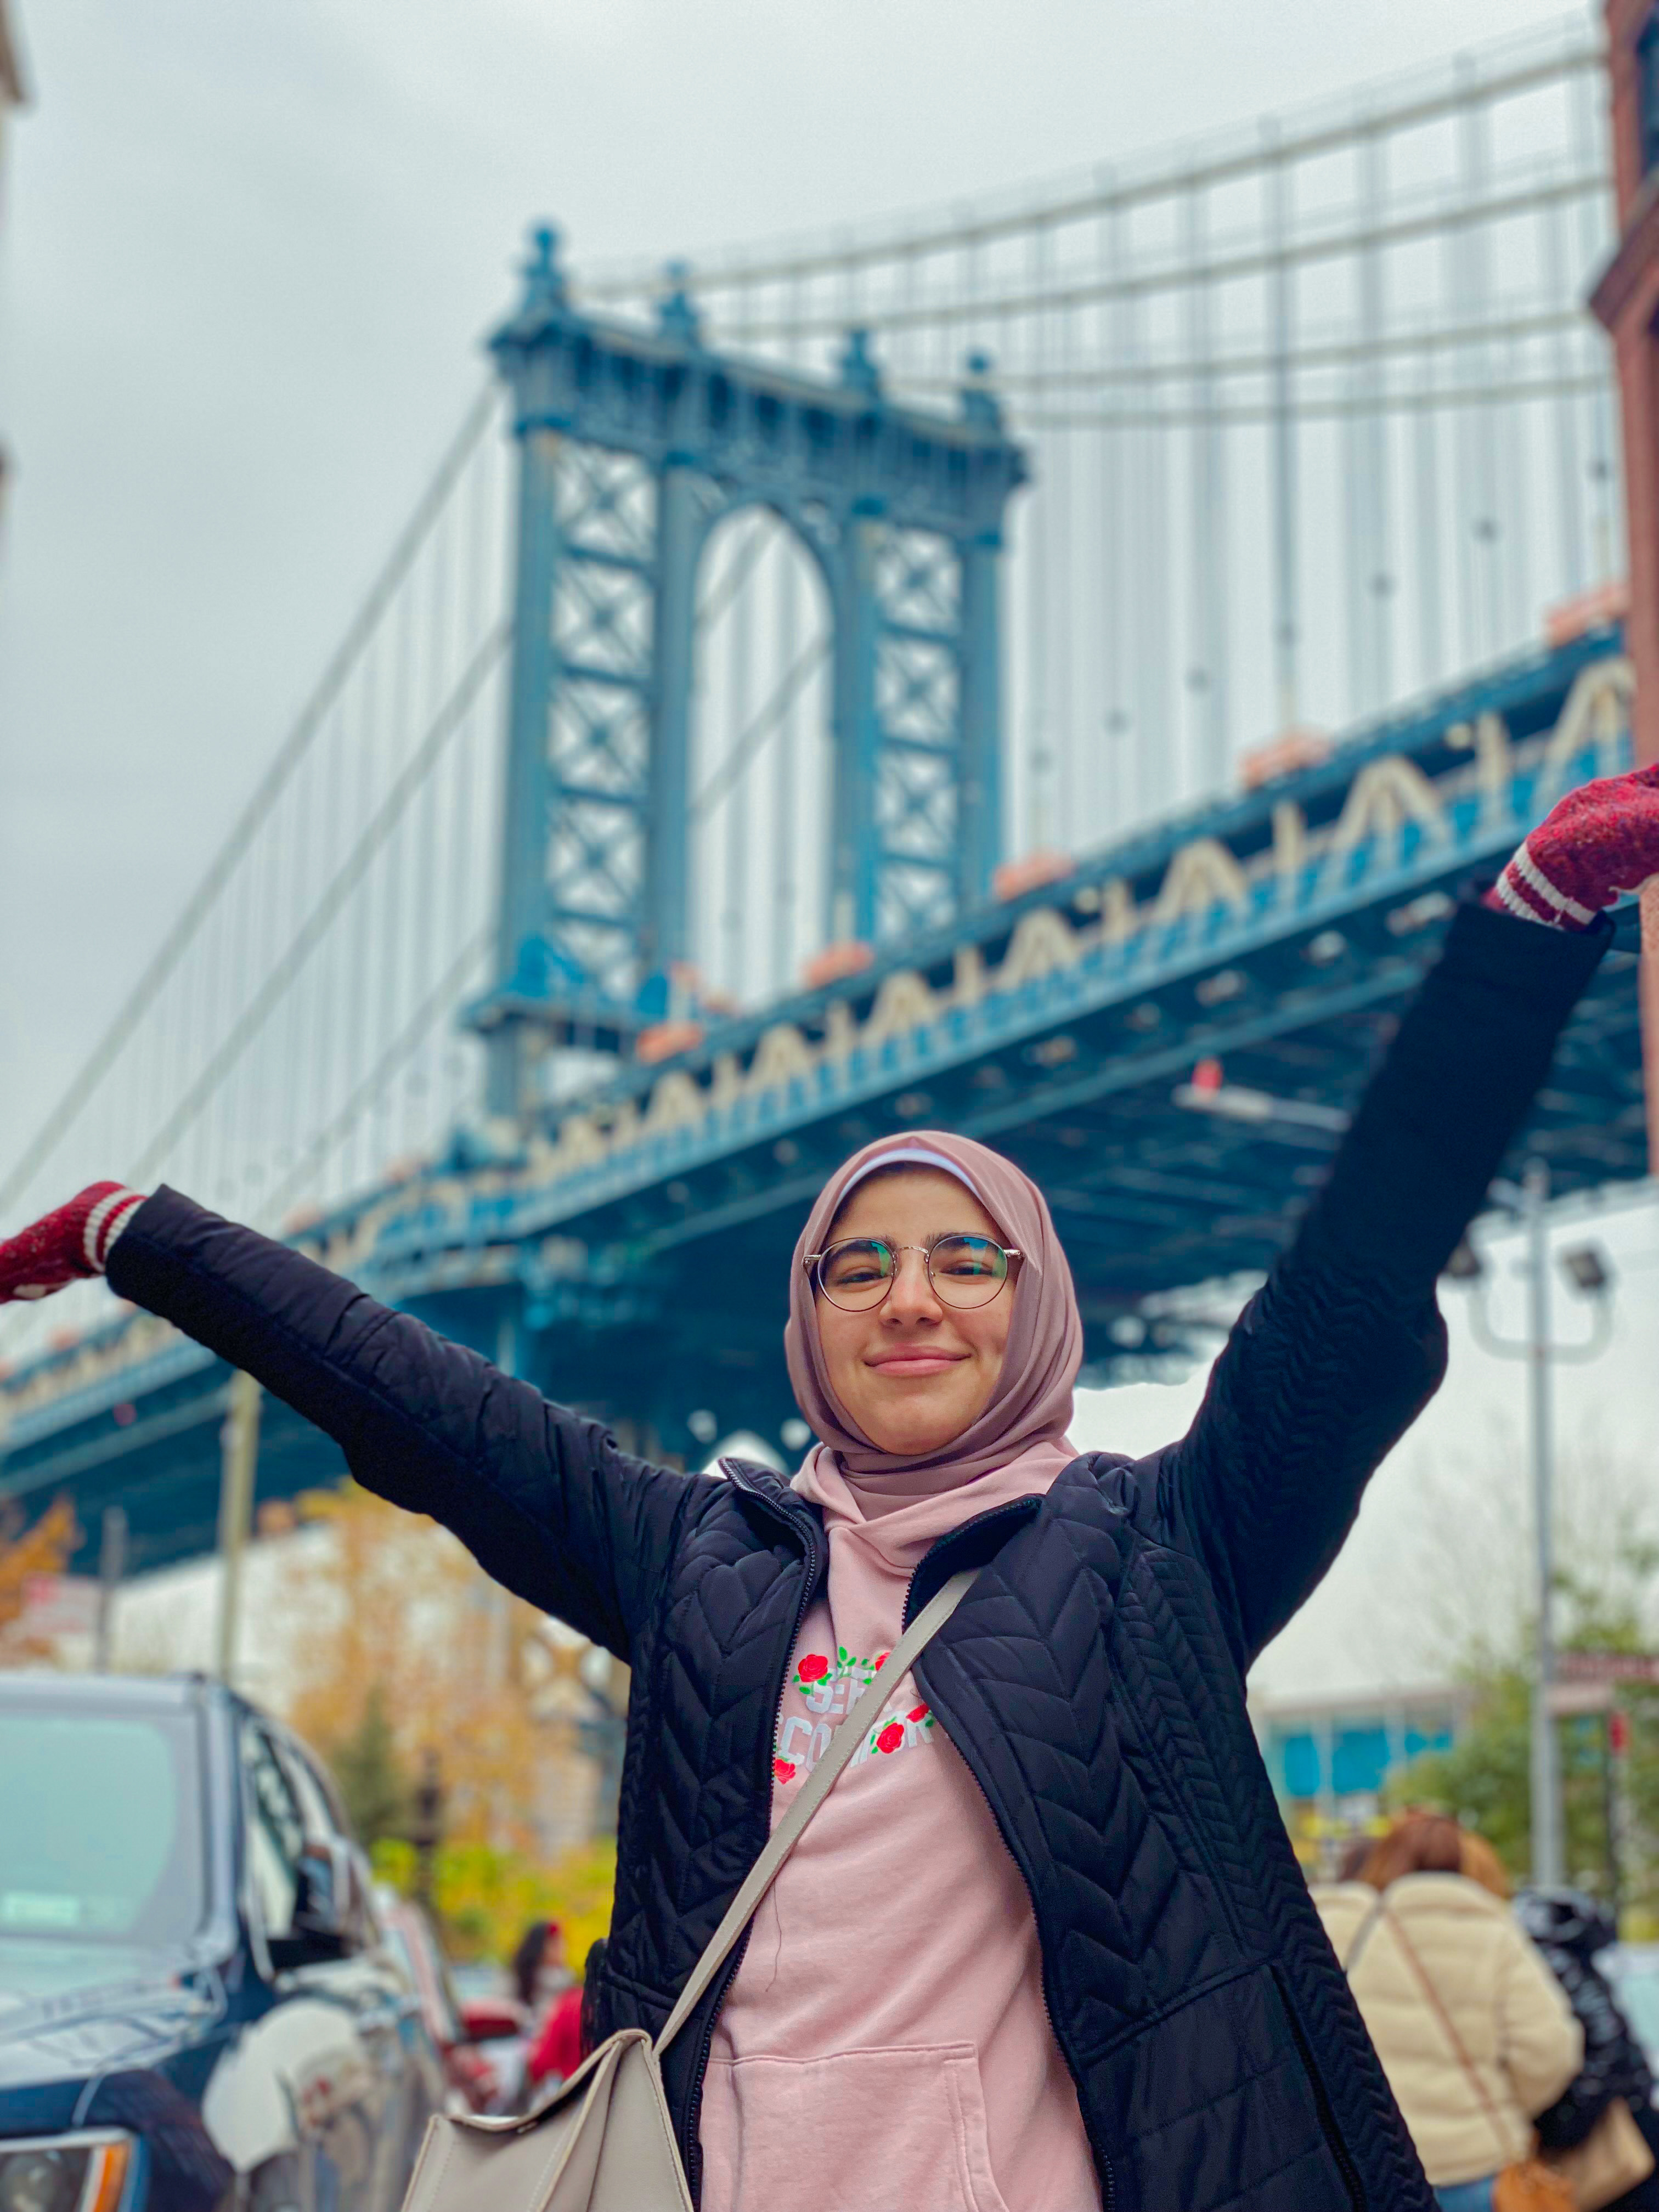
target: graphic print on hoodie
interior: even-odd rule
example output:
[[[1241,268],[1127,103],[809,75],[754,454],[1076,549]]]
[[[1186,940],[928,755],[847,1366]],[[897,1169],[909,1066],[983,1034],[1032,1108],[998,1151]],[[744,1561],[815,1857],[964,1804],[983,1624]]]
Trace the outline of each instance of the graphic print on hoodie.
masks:
[[[809,1648],[830,1645],[830,1634],[814,1638],[810,1619],[801,1639],[806,1647],[797,1658],[781,1701],[773,1769],[774,1781],[780,1790],[805,1780],[823,1756],[830,1737],[889,1657],[885,1650],[868,1658],[848,1653],[845,1647]],[[928,1708],[901,1686],[878,1717],[850,1764],[855,1767],[872,1757],[891,1756],[930,1741],[935,1721]],[[828,1607],[814,1608],[823,1613],[827,1632]]]

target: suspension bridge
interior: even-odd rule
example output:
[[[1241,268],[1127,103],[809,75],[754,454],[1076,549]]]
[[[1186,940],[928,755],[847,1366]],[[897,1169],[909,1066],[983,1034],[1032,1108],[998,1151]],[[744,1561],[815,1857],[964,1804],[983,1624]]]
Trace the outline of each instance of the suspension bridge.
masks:
[[[283,1236],[663,1453],[742,1424],[797,1449],[780,1354],[784,1267],[805,1203],[835,1159],[879,1131],[939,1121],[998,1142],[1041,1180],[1077,1269],[1093,1380],[1203,1345],[1207,1284],[1264,1267],[1281,1244],[1466,877],[1499,860],[1560,791],[1630,757],[1616,412],[1603,344],[1581,304],[1613,240],[1599,51],[1578,21],[1331,105],[971,207],[651,269],[575,270],[550,229],[537,234],[484,386],[315,690],[109,1030],[0,1188],[0,1216],[17,1221],[99,1173],[174,1185]],[[0,1344],[0,1500],[125,1504],[140,1566],[211,1547],[228,1375],[199,1349],[94,1286],[8,1320]],[[1630,943],[1605,963],[1528,1136],[1566,1192],[1647,1172]],[[258,1497],[277,1504],[340,1471],[325,1439],[272,1406],[260,1440]]]

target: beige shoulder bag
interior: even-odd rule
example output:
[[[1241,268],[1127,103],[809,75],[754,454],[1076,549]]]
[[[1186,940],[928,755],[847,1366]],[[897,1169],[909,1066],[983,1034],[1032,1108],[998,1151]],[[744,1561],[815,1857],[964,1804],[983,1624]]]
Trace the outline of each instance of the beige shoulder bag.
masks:
[[[756,1863],[695,1968],[655,2044],[642,2029],[623,2029],[598,2048],[548,2101],[528,2116],[496,2119],[437,2115],[430,2121],[403,2212],[692,2212],[692,2201],[675,2142],[660,2073],[660,2057],[692,2014],[813,1815],[873,1724],[884,1703],[975,1578],[969,1571],[951,1577],[920,1613],[855,1703]]]

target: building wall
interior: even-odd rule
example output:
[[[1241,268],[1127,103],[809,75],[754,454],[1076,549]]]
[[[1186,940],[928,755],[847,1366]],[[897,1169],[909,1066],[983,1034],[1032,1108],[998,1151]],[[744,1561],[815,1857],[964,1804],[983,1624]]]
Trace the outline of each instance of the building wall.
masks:
[[[1275,1701],[1253,1708],[1259,1743],[1297,1853],[1310,1876],[1329,1875],[1346,1840],[1380,1825],[1382,1799],[1388,1784],[1423,1753],[1451,1747],[1464,1722],[1465,1700],[1455,1688],[1432,1686],[1407,1693],[1323,1701]]]
[[[1612,337],[1620,381],[1631,587],[1626,642],[1637,674],[1632,727],[1637,762],[1659,763],[1659,9],[1653,0],[1606,0],[1612,135],[1620,242],[1589,303]],[[1641,978],[1650,1161],[1659,1164],[1659,888],[1643,896],[1644,950]]]

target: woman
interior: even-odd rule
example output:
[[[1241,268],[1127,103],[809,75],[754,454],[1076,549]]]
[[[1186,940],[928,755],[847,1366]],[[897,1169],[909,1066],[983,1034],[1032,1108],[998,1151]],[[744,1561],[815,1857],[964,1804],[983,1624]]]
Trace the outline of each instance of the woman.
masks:
[[[572,1984],[574,1978],[565,1961],[562,1929],[557,1922],[540,1918],[529,1923],[515,1949],[508,1972],[517,2000],[524,2011],[527,2027],[532,2027],[550,2002]]]
[[[1375,1845],[1358,1881],[1314,1890],[1313,1896],[1443,2212],[1492,2212],[1493,2179],[1500,2168],[1530,2154],[1533,2118],[1557,2098],[1579,2067],[1583,2039],[1559,1987],[1510,1909],[1496,1855],[1475,1853],[1455,1820],[1420,1813],[1407,1816]]]
[[[1624,2100],[1650,2153],[1659,2158],[1659,2114],[1653,2110],[1653,2073],[1610,1984],[1596,1964],[1597,1956],[1619,1940],[1612,1915],[1583,1891],[1563,1888],[1525,1890],[1516,1900],[1516,1916],[1560,1984],[1583,2032],[1584,2049],[1582,2068],[1553,2105],[1538,2116],[1539,2141],[1547,2152],[1571,2150],[1587,2142],[1615,2100]],[[1659,2212],[1659,2165],[1652,2172],[1607,2204],[1605,2212]]]
[[[1434,1284],[1517,1127],[1603,944],[1574,922],[1659,868],[1659,796],[1653,771],[1589,787],[1555,812],[1488,899],[1463,908],[1296,1238],[1231,1334],[1189,1434],[1148,1459],[1074,1455],[1066,1434],[1082,1335],[1069,1273],[1041,1194],[1008,1161],[947,1133],[912,1133],[867,1146],[830,1180],[804,1228],[789,1285],[788,1370],[820,1444],[793,1482],[733,1462],[724,1481],[641,1464],[604,1431],[301,1257],[163,1190],[148,1198],[99,1186],[0,1249],[0,1291],[31,1296],[106,1265],[112,1285],[243,1367],[335,1437],[361,1482],[454,1528],[492,1574],[632,1666],[615,1914],[597,1996],[599,2028],[661,2027],[686,1977],[847,1701],[921,1605],[960,1568],[978,1578],[829,1799],[751,1929],[665,2059],[681,2154],[708,2212],[1427,2212],[1427,2186],[1291,1853],[1245,1711],[1244,1670],[1318,1583],[1348,1531],[1368,1476],[1440,1382],[1446,1352]]]

